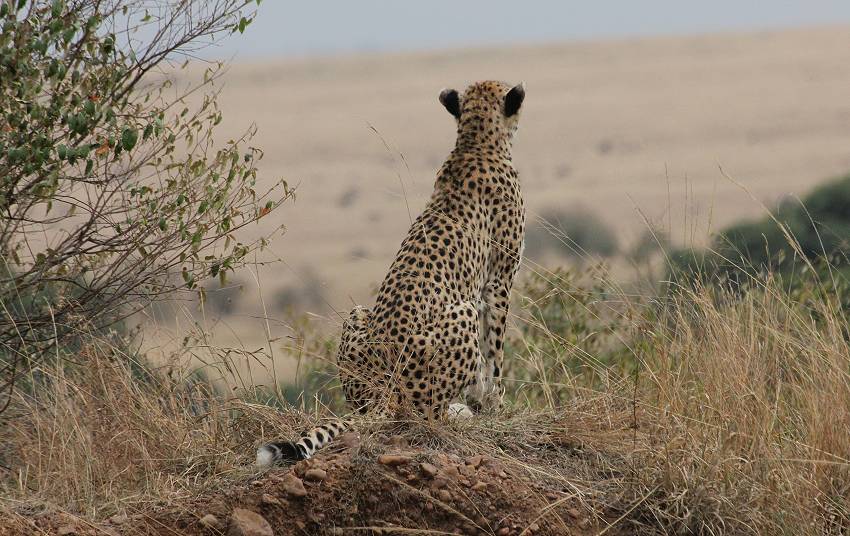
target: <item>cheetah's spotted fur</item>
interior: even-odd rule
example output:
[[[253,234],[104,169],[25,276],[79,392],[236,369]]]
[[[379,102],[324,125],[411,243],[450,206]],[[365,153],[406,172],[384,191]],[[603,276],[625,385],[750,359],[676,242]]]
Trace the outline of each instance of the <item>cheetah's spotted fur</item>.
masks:
[[[499,81],[473,83],[461,94],[454,90],[443,90],[439,100],[457,120],[457,143],[439,171],[430,202],[413,224],[381,286],[374,308],[355,307],[343,327],[337,365],[346,400],[353,410],[397,413],[410,407],[430,420],[445,415],[450,404],[464,398],[474,409],[498,407],[502,398],[503,345],[511,287],[519,265],[524,234],[525,214],[518,176],[511,159],[511,146],[525,92],[523,85],[512,87]],[[275,442],[259,449],[257,462],[264,464],[309,457],[342,430],[346,423],[340,422],[314,429],[297,443]],[[452,404],[452,413],[466,412],[463,406]]]

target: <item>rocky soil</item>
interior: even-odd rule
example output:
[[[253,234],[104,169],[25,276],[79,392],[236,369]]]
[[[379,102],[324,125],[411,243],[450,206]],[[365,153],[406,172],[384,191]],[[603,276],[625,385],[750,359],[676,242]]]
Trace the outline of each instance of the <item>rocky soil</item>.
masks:
[[[362,449],[356,435],[348,434],[313,459],[274,469],[232,486],[175,504],[159,505],[136,515],[116,515],[96,525],[60,512],[0,521],[0,534],[14,536],[27,534],[90,535],[215,535],[242,536],[371,534],[394,535],[491,535],[506,536],[617,534],[627,533],[617,525],[609,526],[616,518],[613,512],[598,511],[576,497],[576,491],[556,485],[543,474],[535,477],[535,469],[485,455],[466,456],[410,447],[405,439],[396,435]]]

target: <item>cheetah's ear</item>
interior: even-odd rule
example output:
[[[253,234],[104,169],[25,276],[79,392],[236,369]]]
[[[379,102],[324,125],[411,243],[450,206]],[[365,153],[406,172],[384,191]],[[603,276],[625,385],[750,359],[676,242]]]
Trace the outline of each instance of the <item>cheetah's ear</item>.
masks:
[[[461,114],[459,94],[458,94],[457,90],[447,88],[442,90],[439,96],[439,100],[443,105],[454,117],[459,119]]]
[[[520,109],[525,97],[525,84],[522,82],[511,89],[505,97],[505,115],[508,117],[515,115]]]

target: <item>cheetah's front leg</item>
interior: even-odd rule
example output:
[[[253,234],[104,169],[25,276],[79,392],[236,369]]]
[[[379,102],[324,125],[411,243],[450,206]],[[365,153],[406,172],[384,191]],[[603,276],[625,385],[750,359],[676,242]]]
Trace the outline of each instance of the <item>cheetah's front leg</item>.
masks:
[[[483,295],[483,307],[481,341],[481,351],[483,358],[483,364],[477,375],[477,381],[469,390],[468,395],[476,409],[496,409],[501,406],[504,392],[501,380],[503,370],[504,352],[504,342],[511,285],[492,281],[487,283]]]

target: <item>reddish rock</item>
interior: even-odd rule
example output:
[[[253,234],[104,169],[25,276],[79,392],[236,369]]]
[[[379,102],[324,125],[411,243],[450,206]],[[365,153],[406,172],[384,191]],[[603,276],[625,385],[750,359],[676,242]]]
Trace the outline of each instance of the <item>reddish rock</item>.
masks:
[[[283,489],[290,496],[298,498],[305,497],[307,493],[302,480],[292,473],[288,473],[281,481]]]
[[[309,481],[317,482],[321,482],[327,477],[327,473],[325,470],[318,468],[307,469],[304,474],[304,478]]]
[[[474,467],[472,468],[477,468],[481,465],[483,460],[483,456],[479,455],[477,455],[466,459],[465,462],[468,465]]]
[[[432,481],[431,486],[434,489],[441,489],[447,487],[448,483],[448,480],[442,477],[437,477],[439,478],[436,478]]]
[[[284,500],[270,494],[264,493],[261,498],[261,503],[265,505],[283,507],[288,505],[288,501]]]
[[[378,457],[378,462],[384,465],[393,466],[399,466],[409,464],[412,460],[411,456],[392,454],[383,454]]]
[[[438,472],[438,468],[432,464],[425,462],[427,463],[421,463],[419,467],[420,467],[421,472],[430,478],[433,478]]]
[[[203,526],[208,529],[219,531],[222,529],[222,524],[220,520],[216,516],[211,514],[208,514],[199,519],[199,523]]]
[[[441,472],[444,477],[449,480],[456,480],[460,478],[460,473],[456,465],[449,465],[442,468]]]
[[[245,509],[237,508],[232,511],[229,524],[228,536],[274,536],[274,532],[267,520],[255,512]]]

